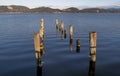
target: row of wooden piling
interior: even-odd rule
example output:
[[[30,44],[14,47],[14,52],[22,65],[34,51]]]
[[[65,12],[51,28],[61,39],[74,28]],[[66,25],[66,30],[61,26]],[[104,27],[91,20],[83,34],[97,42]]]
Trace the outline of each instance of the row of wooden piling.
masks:
[[[43,49],[43,45],[44,35],[44,20],[45,19],[41,18],[40,23],[40,29],[39,33],[35,33],[34,36],[34,41],[35,51],[40,52],[41,52],[40,49]],[[96,55],[96,32],[90,32],[89,37],[90,35],[90,42],[89,40],[90,44],[90,55]],[[64,23],[65,22],[61,21],[60,28],[59,26],[58,18],[56,18],[56,29],[58,29],[59,28],[59,29],[65,37],[66,35],[66,30],[64,28]],[[71,44],[73,39],[73,27],[71,24],[69,28],[70,44]],[[77,39],[76,42],[76,46],[77,50],[80,50],[80,39]]]
[[[42,67],[42,63],[41,58],[44,53],[44,20],[45,19],[41,18],[40,23],[40,29],[38,33],[34,33],[34,42],[35,54],[37,62],[37,65],[41,67]],[[95,64],[96,60],[96,43],[97,33],[95,32],[90,32],[89,34],[89,38],[90,52],[90,67],[96,66],[92,64]],[[66,30],[64,27],[64,23],[62,20],[59,26],[59,23],[58,18],[56,18],[56,30],[60,29],[59,30],[61,31],[62,35],[62,39],[66,38],[67,31]],[[70,46],[70,50],[72,50],[73,35],[73,27],[71,24],[69,27],[69,32]],[[76,49],[79,53],[80,49],[80,39],[77,39],[76,42]],[[90,69],[88,70],[90,70],[89,73],[92,74],[94,73],[94,68]]]
[[[94,76],[95,70],[96,56],[96,45],[97,37],[97,33],[95,32],[90,32],[89,34],[89,38],[90,52],[90,57],[89,70],[89,76]],[[65,35],[66,37],[66,30],[64,28],[64,23],[62,20],[60,26],[59,25],[58,18],[56,18],[56,30],[58,30],[59,27],[59,29],[62,33],[62,38],[63,40]],[[71,24],[69,27],[69,32],[70,46],[70,51],[72,51],[72,47],[73,37],[73,27]],[[79,52],[80,52],[80,39],[77,39],[76,42],[76,51]],[[57,31],[57,32],[58,32],[59,31]]]
[[[90,47],[90,60],[95,62],[96,60],[96,36],[97,36],[96,32],[90,32],[89,35],[90,41],[89,39]],[[62,38],[65,34],[66,36],[66,30],[64,28],[64,23],[62,20],[59,27],[59,23],[58,18],[56,18],[55,22],[56,20],[55,24],[56,22],[56,29],[60,28],[59,29],[62,33]],[[70,45],[70,51],[72,51],[72,47],[73,33],[73,27],[71,24],[69,27],[69,31]],[[79,53],[80,47],[80,39],[77,39],[76,42],[76,49]]]

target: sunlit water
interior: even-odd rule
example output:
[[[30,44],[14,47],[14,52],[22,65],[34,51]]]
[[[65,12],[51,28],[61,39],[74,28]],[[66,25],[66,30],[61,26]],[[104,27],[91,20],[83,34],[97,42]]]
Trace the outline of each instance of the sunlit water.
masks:
[[[94,69],[95,69],[93,76],[120,76],[120,59],[119,61],[120,55],[120,14],[19,14],[21,15],[13,14],[1,14],[0,17],[0,76],[37,76],[38,72],[42,74],[38,75],[39,76],[90,76],[89,74],[90,70],[89,49],[89,32],[94,31],[98,32],[97,33],[97,46],[96,61]],[[45,53],[42,57],[42,64],[43,62],[42,70],[38,70],[37,67],[36,62],[33,42],[33,38],[34,32],[39,32],[40,24],[40,18],[41,18],[44,17],[45,23],[45,36],[44,41]],[[60,32],[56,33],[56,29],[55,22],[57,16],[59,20],[59,24],[63,19],[65,25],[65,29],[67,29],[67,35],[66,39],[62,40]],[[73,49],[71,52],[69,47],[70,46],[69,41],[69,25],[72,24],[74,28],[73,44],[72,45]],[[81,47],[79,53],[76,52],[76,39],[80,39],[81,43]]]

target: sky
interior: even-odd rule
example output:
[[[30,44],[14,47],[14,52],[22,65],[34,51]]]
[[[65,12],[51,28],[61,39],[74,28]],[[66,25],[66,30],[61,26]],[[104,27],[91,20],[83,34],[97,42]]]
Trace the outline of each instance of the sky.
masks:
[[[44,6],[49,7],[62,9],[70,7],[78,7],[79,8],[92,7],[107,6],[120,6],[120,0],[0,0],[0,5],[21,5],[26,6],[30,8],[32,8]]]

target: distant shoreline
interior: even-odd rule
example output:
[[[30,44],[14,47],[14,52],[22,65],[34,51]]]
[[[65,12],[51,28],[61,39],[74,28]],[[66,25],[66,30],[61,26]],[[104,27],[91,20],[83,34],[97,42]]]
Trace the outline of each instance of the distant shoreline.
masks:
[[[0,14],[39,14],[46,13],[55,14],[70,13],[120,13],[120,8],[116,8],[118,9],[114,8],[105,9],[103,8],[87,8],[80,10],[78,8],[74,7],[72,7],[60,10],[61,9],[55,9],[48,7],[40,7],[31,9],[27,7],[23,6],[20,6],[13,5],[9,6],[0,6]]]

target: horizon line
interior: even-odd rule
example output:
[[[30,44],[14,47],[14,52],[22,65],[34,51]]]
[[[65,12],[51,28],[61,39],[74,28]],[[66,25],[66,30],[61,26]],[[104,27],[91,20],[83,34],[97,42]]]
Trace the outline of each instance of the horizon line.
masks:
[[[61,9],[61,10],[73,7],[79,9],[79,10],[87,8],[102,8],[107,7],[108,8],[109,7],[116,6],[120,7],[120,5],[116,5],[106,6],[65,6],[61,8],[60,7],[52,6],[41,6],[31,7],[23,5],[11,4],[7,4],[9,5],[0,5],[1,6],[23,6],[28,8],[31,9],[42,7],[46,7],[54,9]]]

